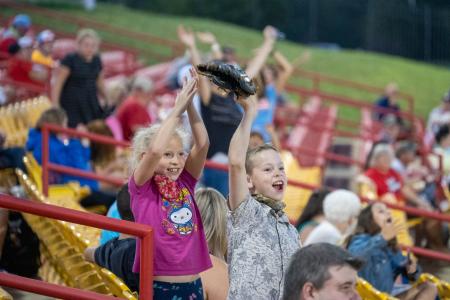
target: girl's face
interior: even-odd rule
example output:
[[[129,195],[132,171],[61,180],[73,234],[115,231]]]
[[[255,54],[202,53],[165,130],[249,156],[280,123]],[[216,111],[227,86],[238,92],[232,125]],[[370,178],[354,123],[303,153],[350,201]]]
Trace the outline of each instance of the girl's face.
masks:
[[[184,168],[186,162],[187,154],[184,150],[180,137],[174,136],[170,141],[166,150],[163,154],[156,168],[155,173],[156,174],[164,175],[174,181],[178,179],[179,176]]]
[[[445,136],[445,137],[441,139],[440,144],[441,147],[444,148],[449,148],[450,146],[450,135],[449,135]]]
[[[248,179],[249,189],[256,193],[272,199],[282,201],[287,184],[287,179],[284,167],[284,165],[278,152],[271,150],[265,150],[254,155],[252,159],[253,161],[253,168],[250,175],[248,175]]]
[[[375,223],[381,228],[383,228],[388,224],[392,222],[392,218],[390,210],[387,208],[385,204],[379,202],[374,204],[373,205],[371,209],[373,218]]]
[[[79,42],[78,47],[78,51],[82,57],[83,57],[88,61],[90,61],[98,51],[99,43],[97,40],[91,37],[85,37]]]

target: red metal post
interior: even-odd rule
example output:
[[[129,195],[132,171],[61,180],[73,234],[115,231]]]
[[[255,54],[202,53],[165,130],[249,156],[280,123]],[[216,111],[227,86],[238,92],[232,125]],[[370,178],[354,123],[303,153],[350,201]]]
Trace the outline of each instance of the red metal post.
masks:
[[[66,174],[70,174],[72,175],[95,180],[99,180],[105,182],[110,183],[114,185],[119,186],[123,185],[125,182],[124,180],[116,177],[106,177],[101,175],[97,175],[96,173],[89,171],[84,171],[76,168],[68,167],[52,163],[48,163],[47,165],[47,169],[50,170]]]
[[[44,196],[47,197],[48,195],[49,173],[48,165],[49,163],[49,132],[48,128],[44,125],[41,129],[42,137],[42,191]]]
[[[149,232],[148,234],[141,238],[141,249],[140,280],[140,296],[143,299],[151,299],[153,291],[152,279],[153,271],[153,242],[152,244],[153,236],[153,232]]]

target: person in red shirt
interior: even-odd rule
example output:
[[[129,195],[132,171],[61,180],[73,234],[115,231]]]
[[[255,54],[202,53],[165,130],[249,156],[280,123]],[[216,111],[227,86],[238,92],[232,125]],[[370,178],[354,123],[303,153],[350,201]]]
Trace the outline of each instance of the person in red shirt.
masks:
[[[0,59],[9,57],[9,49],[12,45],[17,43],[19,39],[27,33],[31,26],[31,20],[29,16],[24,14],[20,14],[15,16],[9,28],[3,31],[0,35]]]
[[[9,59],[7,74],[9,78],[17,82],[22,83],[30,84],[39,87],[45,88],[49,74],[49,72],[46,67],[38,64],[33,64],[31,60],[32,46],[33,42],[30,37],[25,36],[25,37],[20,38],[17,44],[18,48],[18,52],[14,54],[14,56]]]
[[[395,196],[397,202],[402,203],[407,202],[421,209],[429,211],[434,210],[431,204],[416,193],[416,192],[403,182],[401,175],[391,168],[394,157],[394,152],[390,144],[380,143],[375,145],[369,158],[369,168],[364,174],[373,181],[376,187],[377,194],[380,199],[388,201],[386,196],[390,194]],[[445,249],[443,244],[441,224],[437,220],[429,219],[425,219],[417,230],[424,233],[428,247],[437,250]],[[421,244],[420,234],[417,234],[416,244]]]
[[[118,108],[116,114],[123,131],[123,136],[125,140],[130,141],[133,137],[137,129],[147,126],[153,122],[153,121],[148,111],[148,107],[152,98],[151,92],[153,87],[153,84],[151,80],[144,77],[137,77],[133,82],[131,94],[128,97]]]

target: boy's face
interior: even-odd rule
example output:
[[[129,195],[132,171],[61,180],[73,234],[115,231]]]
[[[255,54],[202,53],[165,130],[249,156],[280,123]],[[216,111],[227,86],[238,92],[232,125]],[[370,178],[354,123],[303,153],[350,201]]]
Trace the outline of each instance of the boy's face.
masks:
[[[174,181],[178,179],[179,176],[184,168],[186,162],[187,154],[184,150],[181,140],[177,137],[173,137],[170,141],[168,146],[166,150],[163,154],[156,168],[155,173],[156,174],[164,175]]]
[[[270,149],[271,150],[265,150],[256,154],[251,158],[253,168],[248,176],[249,189],[256,193],[272,199],[282,201],[287,184],[287,177],[284,169],[284,165],[278,152]]]

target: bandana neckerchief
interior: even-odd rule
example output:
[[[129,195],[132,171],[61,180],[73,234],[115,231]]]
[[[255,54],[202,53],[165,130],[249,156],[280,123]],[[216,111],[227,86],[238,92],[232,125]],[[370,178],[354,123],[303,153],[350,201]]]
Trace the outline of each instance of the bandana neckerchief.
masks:
[[[159,193],[163,196],[162,197],[170,202],[177,201],[178,199],[182,199],[181,195],[182,190],[176,181],[172,181],[171,179],[164,175],[154,175],[154,180],[157,185]]]
[[[264,196],[260,194],[256,194],[252,195],[254,198],[254,199],[261,203],[266,205],[273,209],[276,213],[282,212],[286,205],[283,201],[275,200]]]

